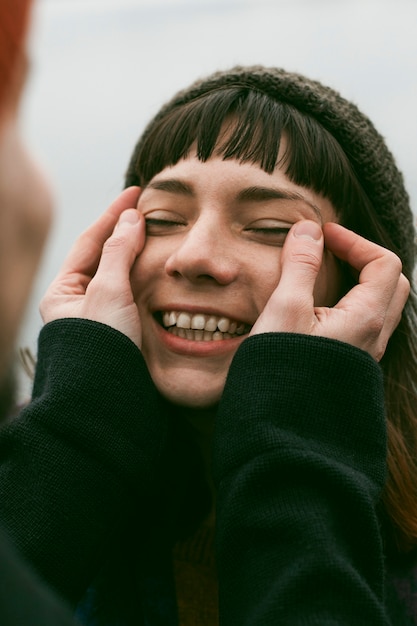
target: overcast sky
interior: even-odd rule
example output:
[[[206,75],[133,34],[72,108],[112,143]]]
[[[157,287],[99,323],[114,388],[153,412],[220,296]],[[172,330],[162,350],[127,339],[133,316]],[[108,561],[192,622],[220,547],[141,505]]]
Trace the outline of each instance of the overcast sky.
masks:
[[[176,91],[201,75],[236,64],[263,63],[301,72],[332,85],[369,115],[386,138],[404,172],[415,210],[417,203],[417,181],[415,147],[417,134],[417,1],[408,0],[38,0],[31,36],[32,69],[23,112],[24,130],[30,144],[48,172],[55,190],[56,219],[22,335],[22,343],[33,346],[41,323],[37,310],[39,298],[56,272],[75,236],[102,212],[122,187],[124,171],[134,144],[145,124],[160,105]]]

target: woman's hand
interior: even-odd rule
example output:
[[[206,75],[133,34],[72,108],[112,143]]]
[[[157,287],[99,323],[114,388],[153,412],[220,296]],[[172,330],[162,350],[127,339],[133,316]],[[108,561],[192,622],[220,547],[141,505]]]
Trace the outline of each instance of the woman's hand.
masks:
[[[389,339],[398,324],[410,290],[409,282],[402,273],[401,261],[394,253],[361,237],[336,223],[326,223],[322,231],[316,222],[302,221],[294,225],[287,236],[282,255],[282,271],[279,283],[253,328],[251,334],[267,332],[293,332],[332,338],[351,344],[368,352],[378,361],[382,358]],[[324,240],[329,251],[352,267],[359,274],[358,283],[333,307],[315,307],[313,293],[316,280],[322,261]]]
[[[135,260],[142,250],[145,242],[145,226],[143,216],[135,209],[140,193],[139,187],[130,187],[122,192],[103,215],[76,240],[58,275],[48,289],[40,305],[41,314],[45,323],[61,318],[75,317],[88,319],[109,325],[128,336],[137,346],[141,347],[141,326],[137,308],[133,298],[130,282],[130,271]]]

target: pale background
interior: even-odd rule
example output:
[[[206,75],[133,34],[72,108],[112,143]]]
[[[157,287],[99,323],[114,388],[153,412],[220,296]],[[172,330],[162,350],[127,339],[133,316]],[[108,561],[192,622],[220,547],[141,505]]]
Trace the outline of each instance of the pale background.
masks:
[[[31,147],[42,163],[53,184],[56,202],[55,222],[19,342],[34,349],[41,322],[37,309],[40,297],[55,274],[75,236],[99,215],[122,188],[124,172],[132,149],[146,122],[167,98],[199,76],[236,64],[263,63],[301,72],[333,86],[370,116],[387,140],[403,171],[415,211],[417,206],[416,144],[417,130],[417,0],[37,0],[31,39],[32,69],[23,109],[24,131]]]

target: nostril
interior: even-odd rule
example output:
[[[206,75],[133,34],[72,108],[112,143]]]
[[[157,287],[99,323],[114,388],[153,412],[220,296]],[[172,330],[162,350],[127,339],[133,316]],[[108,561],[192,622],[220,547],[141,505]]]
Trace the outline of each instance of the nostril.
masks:
[[[218,247],[210,246],[201,241],[199,246],[184,242],[176,248],[166,260],[165,265],[165,271],[168,276],[178,279],[180,277],[184,278],[191,282],[206,283],[216,283],[220,285],[225,285],[231,283],[236,277],[239,272],[239,264],[236,259],[232,259],[219,251]]]
[[[214,277],[214,276],[207,274],[202,274],[197,277],[197,278],[201,280],[212,281],[216,281],[216,279]]]

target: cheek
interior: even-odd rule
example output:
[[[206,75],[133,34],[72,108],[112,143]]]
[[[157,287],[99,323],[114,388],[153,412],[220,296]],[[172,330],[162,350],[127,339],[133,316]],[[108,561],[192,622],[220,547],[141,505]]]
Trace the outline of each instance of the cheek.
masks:
[[[135,301],[137,301],[139,296],[143,291],[143,290],[146,285],[146,278],[149,274],[149,271],[147,270],[146,255],[144,258],[144,252],[136,259],[136,260],[131,270],[130,276],[132,291]]]
[[[132,290],[135,300],[138,300],[140,295],[147,294],[157,278],[163,275],[168,252],[165,250],[166,246],[161,244],[161,239],[148,239],[143,250],[136,260],[131,271],[131,282]]]
[[[271,248],[264,249],[261,253],[249,258],[249,262],[246,266],[242,273],[243,276],[250,277],[249,289],[255,299],[257,315],[261,313],[270,297],[278,285],[281,274],[281,260],[282,248]]]
[[[339,300],[342,295],[342,272],[339,261],[329,252],[325,251],[322,266],[318,275],[314,291],[314,300],[315,306],[334,306]],[[257,308],[260,314],[279,282],[281,274],[281,249],[272,256],[266,254],[262,259],[258,258],[256,264],[257,268],[255,282],[258,286],[256,290],[257,296]]]

